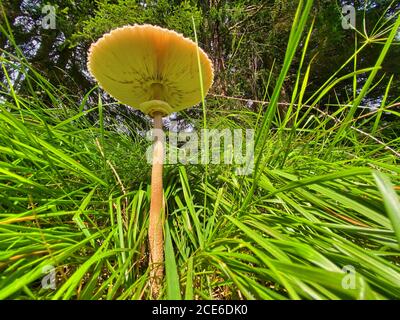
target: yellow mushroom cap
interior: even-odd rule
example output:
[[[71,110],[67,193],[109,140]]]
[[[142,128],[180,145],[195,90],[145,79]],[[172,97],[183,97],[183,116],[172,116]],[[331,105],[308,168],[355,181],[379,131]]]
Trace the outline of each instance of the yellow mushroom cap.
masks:
[[[88,67],[89,71],[103,89],[118,100],[147,114],[151,115],[155,112],[160,112],[166,115],[192,106],[200,102],[202,98],[197,54],[199,53],[204,94],[205,96],[213,82],[213,69],[212,64],[206,53],[193,42],[174,31],[151,25],[134,25],[115,29],[106,34],[90,47],[88,59]]]

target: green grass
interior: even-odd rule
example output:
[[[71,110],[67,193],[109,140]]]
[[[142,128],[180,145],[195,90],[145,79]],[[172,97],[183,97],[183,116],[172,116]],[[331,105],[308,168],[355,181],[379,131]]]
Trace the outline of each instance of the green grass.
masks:
[[[211,108],[203,109],[206,119],[190,119],[197,128],[247,128],[256,130],[256,166],[252,175],[238,176],[232,166],[214,165],[166,165],[164,180],[167,215],[165,230],[166,276],[161,298],[208,299],[394,299],[400,297],[400,208],[398,194],[400,188],[399,137],[390,139],[380,130],[382,113],[392,111],[394,118],[399,116],[393,107],[398,101],[386,100],[392,79],[387,78],[388,86],[380,109],[364,117],[356,116],[355,109],[370,89],[382,60],[367,70],[358,70],[340,79],[334,75],[310,99],[304,96],[312,64],[301,63],[295,92],[285,119],[280,119],[277,112],[280,87],[295,53],[304,55],[307,45],[298,50],[300,40],[307,42],[305,25],[310,7],[308,1],[303,8],[301,2],[293,27],[281,75],[270,103],[259,103],[259,112],[253,112],[229,100],[208,97],[209,105],[225,104],[225,109]],[[35,90],[21,96],[10,81],[0,89],[0,119],[0,299],[150,299],[147,237],[150,171],[144,153],[149,143],[131,128],[130,133],[116,129],[118,123],[104,125],[108,106],[99,97],[97,106],[88,102],[89,93],[81,103],[71,94],[52,85],[37,72],[27,73],[32,67],[21,57],[1,52],[2,71],[10,77],[12,71],[24,72]],[[341,81],[368,72],[369,79],[358,95],[349,92],[349,101],[341,101],[331,115],[318,106],[319,101]],[[53,265],[56,271],[56,290],[42,288],[43,267]],[[380,38],[385,39],[382,54],[392,45],[389,41],[400,21],[398,17]],[[354,288],[343,285],[350,275],[343,272],[345,265],[354,267]],[[348,62],[362,55],[362,46]]]

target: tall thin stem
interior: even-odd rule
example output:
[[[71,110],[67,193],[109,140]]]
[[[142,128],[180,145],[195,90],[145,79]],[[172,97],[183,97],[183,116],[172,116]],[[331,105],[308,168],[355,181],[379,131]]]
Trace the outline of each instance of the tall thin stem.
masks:
[[[162,113],[154,113],[154,134],[153,157],[152,167],[151,188],[151,198],[150,211],[149,232],[150,254],[150,269],[151,289],[153,297],[157,298],[160,289],[164,271],[164,247],[163,224],[163,189],[162,176],[163,170],[164,150],[162,134]]]

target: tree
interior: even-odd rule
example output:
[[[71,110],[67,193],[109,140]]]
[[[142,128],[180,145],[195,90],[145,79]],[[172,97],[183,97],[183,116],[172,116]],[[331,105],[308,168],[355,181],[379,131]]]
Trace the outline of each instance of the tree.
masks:
[[[197,30],[199,45],[205,49],[212,58],[216,76],[212,92],[220,94],[239,96],[257,100],[269,98],[280,70],[298,1],[280,0],[191,0],[139,0],[53,1],[57,15],[57,26],[55,30],[43,29],[40,22],[43,17],[41,9],[47,2],[42,0],[28,1],[3,1],[2,7],[12,27],[15,40],[31,63],[54,84],[68,88],[79,96],[83,96],[95,83],[88,77],[86,66],[86,55],[90,44],[106,32],[123,25],[138,23],[151,23],[175,30],[194,40],[193,21]],[[343,30],[341,8],[347,1],[315,0],[313,13],[315,20],[305,63],[312,63],[312,70],[306,92],[306,97],[315,92],[354,52],[355,46],[360,47],[365,39],[351,30]],[[357,26],[362,31],[364,14],[366,30],[370,36],[377,25],[381,25],[400,8],[400,4],[388,0],[374,1],[354,1],[349,3],[356,8]],[[395,100],[400,94],[400,77],[399,46],[392,47],[379,75],[394,75],[393,87],[390,91],[390,98]],[[281,101],[290,101],[299,66],[300,53],[294,60],[281,92]],[[358,57],[358,68],[373,66],[383,44],[370,42],[363,55]],[[337,86],[335,92],[329,92],[324,101],[328,102],[337,98],[346,100],[353,83],[351,78]],[[387,83],[387,79],[381,82],[369,96],[377,101]],[[6,50],[12,50],[4,35],[0,35],[0,42]],[[350,62],[338,76],[352,72],[354,66]],[[358,77],[359,87],[365,80],[365,74]],[[21,79],[20,90],[24,89],[26,79]]]

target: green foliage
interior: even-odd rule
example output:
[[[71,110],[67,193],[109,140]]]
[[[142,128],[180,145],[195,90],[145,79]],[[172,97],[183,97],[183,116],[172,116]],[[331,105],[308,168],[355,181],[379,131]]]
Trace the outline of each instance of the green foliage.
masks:
[[[120,26],[146,23],[159,25],[167,28],[175,30],[187,36],[192,36],[192,15],[198,28],[202,20],[202,13],[198,8],[189,1],[184,1],[178,4],[167,0],[155,1],[147,1],[145,7],[136,0],[118,0],[117,4],[106,1],[98,1],[98,7],[94,17],[86,21],[82,30],[75,35],[75,39],[76,45],[78,41],[87,40],[95,40],[105,33],[110,31],[115,28]]]
[[[252,175],[237,176],[233,165],[165,165],[164,187],[167,215],[166,228],[166,277],[161,298],[210,299],[397,299],[400,294],[399,197],[400,185],[400,141],[395,127],[400,115],[396,109],[400,97],[388,98],[397,80],[395,76],[382,80],[374,76],[364,89],[367,97],[376,84],[382,84],[380,108],[360,115],[351,110],[363,87],[357,83],[345,98],[337,94],[333,114],[322,105],[324,97],[348,80],[363,74],[371,76],[381,64],[376,62],[341,74],[342,66],[333,70],[321,87],[307,95],[307,88],[316,69],[307,58],[314,33],[310,15],[310,1],[302,1],[289,29],[290,37],[285,44],[286,54],[278,64],[278,77],[270,81],[272,104],[207,96],[207,108],[193,108],[182,116],[195,128],[232,128],[254,129],[258,138],[255,148],[256,167]],[[81,100],[69,91],[58,87],[37,71],[15,46],[14,54],[2,50],[0,59],[5,82],[0,89],[0,299],[150,299],[147,233],[150,194],[149,183],[150,166],[146,163],[145,152],[150,143],[140,134],[148,128],[142,118],[118,106],[89,89]],[[286,114],[279,114],[281,88],[290,72],[294,80]],[[249,54],[248,41],[238,33],[232,37],[232,53]],[[56,271],[56,290],[42,288],[42,282],[50,265]],[[385,22],[386,30],[375,37],[375,41],[385,43],[396,26],[397,17]],[[233,4],[232,18],[240,20],[245,14],[244,1]],[[350,63],[368,53],[368,47],[357,47],[346,59]],[[211,9],[214,19],[223,21],[229,5]],[[25,79],[26,91],[20,93],[15,73]],[[390,112],[395,121],[385,125],[384,115]],[[380,48],[389,51],[397,44],[396,40]],[[178,13],[188,17],[193,2],[187,2],[187,12]],[[341,138],[334,144],[334,137],[340,133]],[[344,273],[351,268],[356,274]]]
[[[175,0],[141,1],[135,0],[53,1],[57,15],[57,30],[46,30],[41,27],[42,14],[40,9],[47,1],[34,2],[4,1],[3,8],[12,28],[17,45],[21,47],[28,60],[55,84],[64,86],[82,98],[93,84],[87,76],[85,63],[87,51],[92,41],[114,28],[136,23],[150,23],[173,29],[193,39],[192,16],[198,31],[198,42],[210,55],[214,63],[216,77],[213,93],[240,96],[259,100],[270,99],[281,69],[292,23],[299,1],[221,0],[217,1]],[[315,20],[306,57],[306,63],[313,61],[313,71],[304,96],[309,97],[322,86],[331,73],[346,64],[339,75],[354,71],[354,64],[358,70],[374,64],[380,53],[382,42],[373,40],[380,38],[391,18],[400,7],[396,1],[381,1],[359,2],[315,0],[310,14]],[[400,95],[398,79],[400,68],[397,58],[400,46],[392,46],[378,73],[378,77],[394,75],[394,85],[389,94],[389,100]],[[349,79],[336,86],[334,91],[328,92],[322,103],[336,103],[336,95],[343,101],[353,90],[352,86],[366,82],[366,75],[360,75],[356,81]],[[281,99],[288,103],[293,94],[300,62],[295,56],[281,89]],[[358,34],[351,30],[343,30],[341,22],[341,7],[345,4],[353,4],[356,10]],[[363,104],[378,104],[385,86],[383,82],[377,84]],[[354,46],[358,48],[363,46],[366,53],[362,59],[355,58],[350,65],[345,62],[353,52]],[[13,53],[13,46],[8,44],[4,33],[0,33],[0,46]],[[24,79],[18,79],[20,91],[29,90]],[[309,18],[307,28],[313,20]]]

